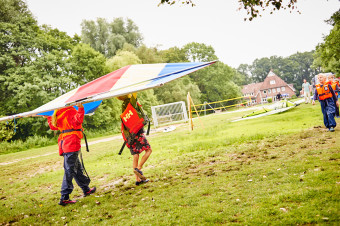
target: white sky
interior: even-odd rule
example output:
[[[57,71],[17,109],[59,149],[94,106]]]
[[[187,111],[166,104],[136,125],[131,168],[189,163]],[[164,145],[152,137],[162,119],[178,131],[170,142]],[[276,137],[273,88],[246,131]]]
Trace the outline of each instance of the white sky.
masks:
[[[329,19],[332,14],[340,8],[340,0],[298,0],[297,6],[301,13],[281,10],[271,15],[268,13],[250,22],[242,20],[246,14],[245,10],[238,11],[239,4],[237,0],[195,0],[196,7],[178,5],[157,7],[159,0],[26,0],[30,9],[40,24],[47,24],[66,32],[72,36],[76,33],[80,35],[81,31],[80,25],[83,19],[94,20],[98,17],[103,17],[110,21],[116,17],[127,17],[133,20],[139,28],[144,37],[144,43],[150,47],[157,46],[161,49],[166,49],[175,46],[181,47],[190,42],[198,42],[210,45],[214,48],[219,60],[233,67],[237,67],[242,63],[251,64],[256,58],[269,57],[274,55],[286,57],[297,52],[312,51],[317,44],[323,41],[323,36],[328,34],[332,27],[323,21]]]

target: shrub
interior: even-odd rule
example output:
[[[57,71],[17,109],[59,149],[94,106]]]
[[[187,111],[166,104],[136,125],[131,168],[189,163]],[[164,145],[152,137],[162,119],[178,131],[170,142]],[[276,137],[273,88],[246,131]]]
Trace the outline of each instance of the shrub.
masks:
[[[268,103],[272,103],[272,98],[268,98],[267,101]]]
[[[31,136],[26,139],[26,141],[18,140],[13,141],[9,142],[3,141],[0,146],[0,155],[3,154],[18,152],[30,149],[31,148],[35,148],[42,147],[55,144],[57,143],[57,136],[53,138],[49,138],[46,136]]]

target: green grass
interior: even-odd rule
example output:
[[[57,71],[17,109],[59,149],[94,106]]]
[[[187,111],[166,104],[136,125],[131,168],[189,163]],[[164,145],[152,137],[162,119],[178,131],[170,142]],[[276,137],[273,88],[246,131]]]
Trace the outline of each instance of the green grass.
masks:
[[[123,141],[118,140],[90,145],[91,153],[83,153],[86,168],[92,179],[92,185],[97,186],[99,192],[89,197],[81,198],[81,190],[76,185],[72,196],[79,200],[78,204],[62,207],[57,205],[63,172],[62,165],[62,157],[57,156],[57,145],[0,156],[2,163],[39,155],[55,152],[55,154],[24,160],[8,165],[0,165],[1,188],[0,193],[0,224],[15,223],[22,225],[35,224],[46,224],[91,225],[96,224],[147,225],[254,224],[339,224],[340,220],[339,133],[339,128],[333,133],[327,132],[323,127],[320,106],[301,105],[287,112],[255,119],[231,123],[236,117],[241,117],[245,112],[215,115],[201,118],[202,124],[196,118],[194,131],[190,133],[187,126],[178,127],[174,132],[154,134],[148,138],[152,146],[153,152],[143,171],[151,179],[150,183],[136,187],[134,183],[134,176],[131,168],[132,160],[127,148],[121,156],[116,155]]]

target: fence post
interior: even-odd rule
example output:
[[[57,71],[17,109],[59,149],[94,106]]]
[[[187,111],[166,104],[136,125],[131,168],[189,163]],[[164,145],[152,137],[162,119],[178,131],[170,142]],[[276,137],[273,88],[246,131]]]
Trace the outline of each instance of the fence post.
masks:
[[[188,108],[189,120],[189,131],[193,130],[193,122],[192,118],[191,105],[191,101],[190,92],[188,92],[187,97]]]

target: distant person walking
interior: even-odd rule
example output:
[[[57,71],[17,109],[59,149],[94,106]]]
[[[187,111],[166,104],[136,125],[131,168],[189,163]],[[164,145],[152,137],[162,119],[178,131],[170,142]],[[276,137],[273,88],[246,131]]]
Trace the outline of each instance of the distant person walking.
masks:
[[[308,103],[310,103],[311,99],[310,92],[311,94],[311,91],[310,86],[311,86],[306,80],[305,78],[303,81],[302,88],[304,96],[305,101],[306,105]]]
[[[278,101],[280,101],[282,97],[281,93],[279,92],[276,97]]]

